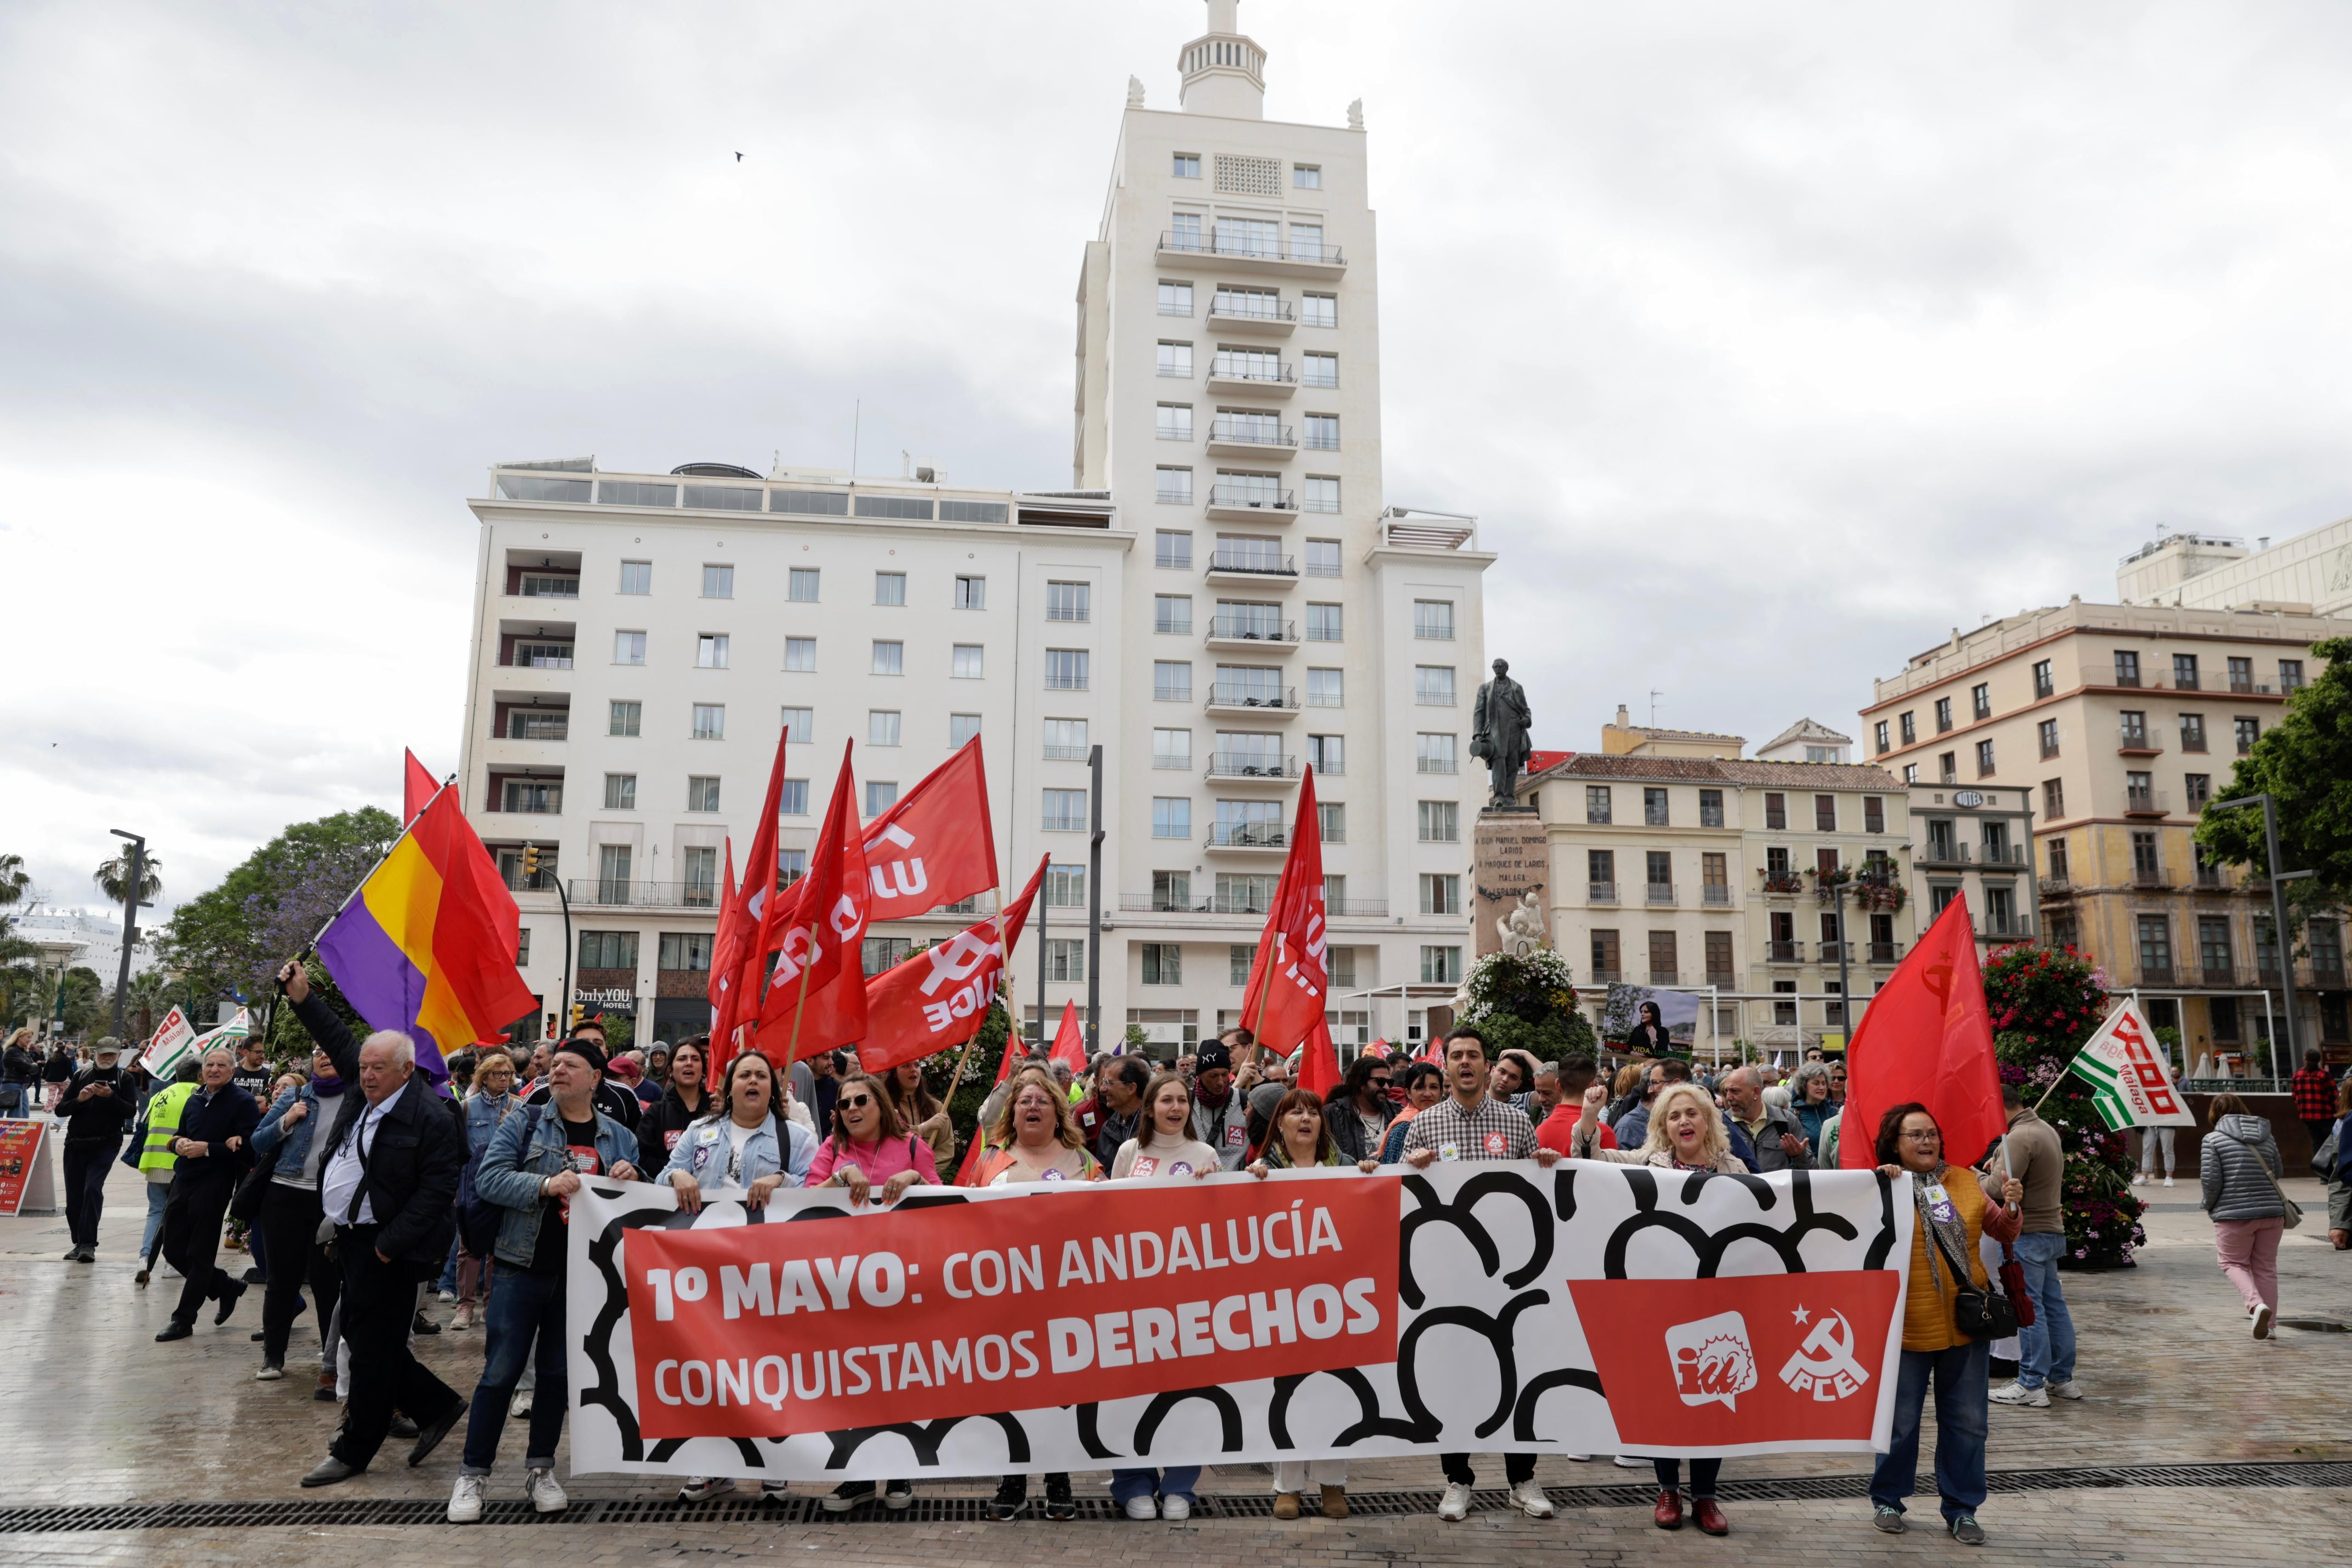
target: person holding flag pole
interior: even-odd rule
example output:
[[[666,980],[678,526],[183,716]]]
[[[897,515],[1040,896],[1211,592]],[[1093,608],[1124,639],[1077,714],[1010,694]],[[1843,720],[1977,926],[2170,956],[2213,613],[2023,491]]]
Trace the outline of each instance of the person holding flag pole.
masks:
[[[1328,984],[1327,915],[1314,769],[1305,769],[1289,851],[1255,956],[1241,1011],[1259,1047],[1271,1046],[1277,1058],[1304,1048],[1296,1085],[1323,1098],[1339,1084],[1340,1076],[1326,1019]]]

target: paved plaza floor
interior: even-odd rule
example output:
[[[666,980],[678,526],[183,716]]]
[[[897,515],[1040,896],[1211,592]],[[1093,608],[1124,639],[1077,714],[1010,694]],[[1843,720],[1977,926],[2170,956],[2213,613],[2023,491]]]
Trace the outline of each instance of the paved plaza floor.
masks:
[[[2088,1399],[2038,1411],[1993,1406],[1990,1458],[1996,1491],[1980,1513],[1991,1544],[1973,1553],[1940,1533],[1932,1494],[1914,1503],[1912,1533],[1888,1538],[1869,1528],[1863,1459],[1837,1455],[1734,1459],[1725,1469],[1728,1539],[1658,1531],[1648,1520],[1647,1473],[1546,1458],[1537,1474],[1565,1507],[1542,1522],[1501,1509],[1497,1491],[1465,1523],[1447,1524],[1425,1511],[1440,1484],[1434,1458],[1357,1464],[1349,1487],[1373,1507],[1349,1521],[1272,1521],[1262,1467],[1218,1467],[1202,1478],[1202,1513],[1186,1525],[1103,1520],[997,1525],[934,1506],[901,1519],[774,1518],[754,1505],[666,1507],[675,1490],[628,1477],[565,1477],[572,1509],[541,1521],[453,1527],[437,1521],[458,1467],[462,1430],[416,1470],[390,1447],[371,1473],[325,1491],[301,1492],[296,1480],[321,1454],[338,1412],[312,1399],[316,1333],[298,1327],[284,1382],[257,1383],[259,1291],[249,1292],[228,1324],[159,1345],[177,1281],[133,1287],[144,1193],[133,1172],[116,1167],[96,1266],[68,1265],[63,1218],[0,1219],[0,1364],[10,1418],[0,1421],[0,1563],[373,1565],[742,1559],[922,1564],[1069,1563],[1272,1564],[1715,1563],[1811,1568],[1829,1563],[2215,1564],[2329,1559],[2352,1498],[2352,1430],[2346,1395],[2352,1334],[2288,1327],[2257,1343],[2218,1268],[2192,1183],[2148,1190],[2150,1242],[2137,1270],[2067,1277]],[[2329,1249],[2318,1185],[2288,1183],[2310,1216],[2281,1250],[2284,1315],[2352,1323],[2352,1255]],[[470,1394],[483,1354],[479,1330],[420,1339],[420,1354],[446,1382]],[[520,1425],[492,1485],[493,1502],[520,1496]],[[925,1499],[979,1498],[987,1484],[924,1483]],[[42,1508],[123,1510],[115,1519],[32,1517]],[[1106,1476],[1077,1476],[1080,1497],[1102,1497]],[[160,1509],[161,1528],[57,1528],[137,1522]],[[1481,1485],[1502,1485],[1499,1458],[1481,1462]]]

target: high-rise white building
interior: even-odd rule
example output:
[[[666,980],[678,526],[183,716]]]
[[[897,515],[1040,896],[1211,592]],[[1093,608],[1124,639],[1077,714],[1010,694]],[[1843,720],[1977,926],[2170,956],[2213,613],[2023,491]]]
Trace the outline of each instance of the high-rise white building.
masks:
[[[1131,82],[1099,236],[1083,247],[1073,490],[977,491],[921,469],[910,479],[694,463],[669,474],[606,474],[589,462],[499,466],[484,498],[462,789],[476,828],[520,883],[526,846],[541,850],[540,885],[523,887],[526,977],[553,1014],[568,972],[573,1000],[638,1014],[642,1037],[700,1030],[722,843],[749,844],[778,733],[811,742],[783,799],[783,875],[806,861],[847,738],[870,818],[975,732],[982,736],[1007,894],[1050,855],[1045,947],[1033,926],[1013,958],[1023,1017],[1034,1023],[1042,969],[1046,1019],[1098,988],[1105,1044],[1133,1023],[1163,1046],[1186,1044],[1237,1016],[1247,964],[1283,864],[1304,769],[1316,770],[1329,903],[1336,1030],[1343,1042],[1419,1027],[1414,988],[1451,987],[1465,961],[1468,841],[1485,776],[1468,758],[1470,702],[1483,673],[1482,553],[1469,517],[1387,507],[1381,490],[1375,245],[1360,112],[1345,129],[1264,120],[1264,55],[1223,2],[1180,54],[1181,110],[1152,110]],[[1102,934],[1095,974],[1087,946],[1089,750],[1102,747]],[[945,910],[871,934],[869,969],[973,918]]]

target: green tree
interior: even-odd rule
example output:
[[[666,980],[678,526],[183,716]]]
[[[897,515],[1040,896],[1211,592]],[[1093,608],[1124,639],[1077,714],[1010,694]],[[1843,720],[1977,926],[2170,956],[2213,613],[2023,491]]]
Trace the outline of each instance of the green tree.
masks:
[[[127,901],[131,873],[131,856],[127,851],[100,863],[93,874],[93,881],[112,904],[121,905]],[[161,893],[160,859],[150,852],[142,857],[140,870],[138,899],[142,904],[150,902]]]
[[[125,1044],[132,1044],[152,1035],[159,1020],[168,1012],[177,997],[176,980],[162,968],[151,968],[133,975],[123,990]]]
[[[2337,638],[2313,643],[2312,655],[2327,663],[2320,676],[2290,697],[2278,722],[2238,760],[2222,800],[2268,793],[2275,801],[2283,870],[2312,870],[2314,878],[2290,883],[2289,922],[2299,928],[2312,912],[2352,901],[2352,639]],[[2209,803],[2194,832],[2197,841],[2216,862],[2246,865],[2265,875],[2270,870],[2261,811],[2248,808],[2221,812]]]
[[[1541,947],[1525,958],[1500,952],[1486,955],[1474,965],[1464,983],[1465,1003],[1455,1021],[1477,1027],[1494,1053],[1509,1048],[1526,1051],[1540,1061],[1555,1061],[1570,1054],[1593,1054],[1597,1037],[1575,996],[1570,967],[1556,951]]]
[[[274,993],[274,972],[284,960],[300,950],[400,835],[401,825],[392,815],[372,806],[289,827],[226,875],[220,884],[181,904],[161,931],[158,948],[166,964],[181,972],[186,989],[205,999],[236,995],[256,1001]]]
[[[0,854],[0,905],[13,905],[21,902],[30,883],[30,876],[24,869],[22,856],[15,853]]]

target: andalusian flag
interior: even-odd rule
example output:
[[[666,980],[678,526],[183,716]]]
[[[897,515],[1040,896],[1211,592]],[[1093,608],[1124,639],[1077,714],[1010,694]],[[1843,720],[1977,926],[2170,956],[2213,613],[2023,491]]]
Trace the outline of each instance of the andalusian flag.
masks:
[[[444,787],[415,819],[394,848],[362,883],[317,941],[320,953],[352,1008],[375,1030],[399,1030],[415,1041],[417,1066],[438,1084],[447,1081],[445,1053],[489,1036],[539,1006],[515,967],[518,910],[451,790]]]
[[[2092,1102],[2111,1131],[2133,1127],[2195,1125],[2194,1119],[2175,1086],[2161,1055],[2154,1048],[2156,1037],[2134,1001],[2127,998],[2119,1005],[2073,1061],[2068,1069],[2093,1085]]]

